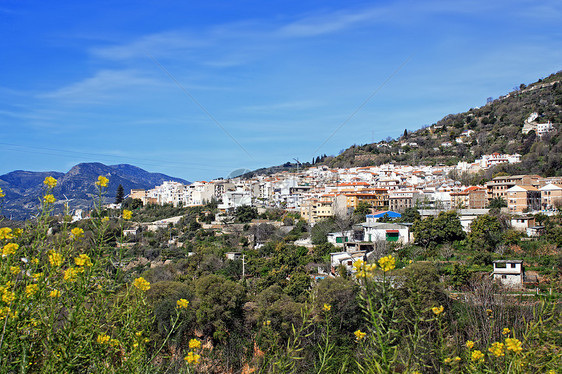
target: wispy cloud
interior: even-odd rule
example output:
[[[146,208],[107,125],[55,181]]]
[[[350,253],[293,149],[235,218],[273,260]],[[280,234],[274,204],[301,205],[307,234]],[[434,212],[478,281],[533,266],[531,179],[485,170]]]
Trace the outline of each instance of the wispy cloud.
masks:
[[[108,101],[117,98],[123,89],[137,89],[141,88],[145,89],[163,85],[161,81],[135,70],[101,70],[93,76],[53,91],[38,95],[38,98],[59,100],[68,103],[93,103],[100,104]]]

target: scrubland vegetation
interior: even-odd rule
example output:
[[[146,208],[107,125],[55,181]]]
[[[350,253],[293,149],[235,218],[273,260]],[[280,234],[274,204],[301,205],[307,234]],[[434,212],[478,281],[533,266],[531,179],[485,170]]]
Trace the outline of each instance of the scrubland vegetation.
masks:
[[[1,262],[0,267],[0,372],[13,373],[479,373],[558,373],[562,364],[562,329],[560,295],[561,260],[560,249],[560,215],[545,219],[548,234],[540,241],[525,241],[502,226],[502,216],[498,211],[477,223],[468,237],[460,230],[454,213],[445,213],[431,220],[415,219],[414,229],[418,241],[410,246],[380,245],[370,262],[356,261],[352,275],[338,268],[340,276],[331,278],[317,269],[331,270],[326,265],[334,248],[296,216],[273,210],[262,217],[277,220],[281,225],[248,223],[258,213],[244,208],[220,231],[202,227],[216,215],[216,204],[193,208],[151,207],[142,208],[128,202],[125,210],[107,211],[100,205],[108,180],[101,176],[97,181],[98,198],[90,219],[72,223],[69,216],[52,216],[52,190],[57,180],[45,178],[41,210],[37,218],[20,225],[5,220],[0,227]],[[508,292],[490,281],[491,260],[507,255],[522,259],[541,275],[542,282],[525,292]],[[137,226],[131,222],[146,222],[174,215],[184,216],[179,223],[151,231],[142,226],[131,236],[123,231]],[[311,249],[294,245],[295,240],[312,234],[317,236],[317,244]],[[242,252],[243,259],[225,260],[226,252]],[[328,230],[334,222],[324,222],[315,231]]]

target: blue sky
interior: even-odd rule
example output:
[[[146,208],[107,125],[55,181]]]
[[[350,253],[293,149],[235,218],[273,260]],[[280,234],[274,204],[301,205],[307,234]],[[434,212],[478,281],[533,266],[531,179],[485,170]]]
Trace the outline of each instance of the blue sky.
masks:
[[[238,168],[256,169],[297,159],[308,161],[320,154],[335,154],[353,144],[363,144],[401,135],[406,128],[412,131],[452,113],[457,113],[485,103],[487,97],[499,97],[522,83],[529,83],[562,69],[562,5],[560,1],[358,1],[304,0],[266,1],[244,0],[218,1],[50,1],[0,0],[0,175],[18,169],[40,171],[52,170],[65,172],[78,162],[130,163],[150,171],[161,172],[190,180],[207,180],[226,175]]]

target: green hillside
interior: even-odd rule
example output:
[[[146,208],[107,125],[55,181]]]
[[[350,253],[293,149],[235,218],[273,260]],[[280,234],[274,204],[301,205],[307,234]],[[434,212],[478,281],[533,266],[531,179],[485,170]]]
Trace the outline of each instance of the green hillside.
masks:
[[[328,157],[323,163],[332,167],[344,167],[378,165],[390,162],[405,164],[422,164],[433,165],[440,164],[453,165],[460,161],[472,161],[485,154],[490,154],[494,152],[511,154],[518,153],[522,155],[522,163],[514,165],[497,167],[494,172],[504,171],[512,173],[537,173],[545,176],[562,175],[562,146],[560,134],[560,126],[562,122],[562,70],[527,86],[522,84],[519,88],[497,99],[489,98],[487,104],[479,108],[472,108],[465,112],[457,114],[449,114],[436,123],[413,132],[406,132],[398,139],[362,145],[353,145],[336,157]],[[527,134],[522,133],[524,122],[533,111],[538,114],[537,122],[544,123],[550,121],[555,129],[541,138],[532,131]],[[455,141],[466,129],[475,131],[461,145]],[[447,146],[447,141],[453,145]]]

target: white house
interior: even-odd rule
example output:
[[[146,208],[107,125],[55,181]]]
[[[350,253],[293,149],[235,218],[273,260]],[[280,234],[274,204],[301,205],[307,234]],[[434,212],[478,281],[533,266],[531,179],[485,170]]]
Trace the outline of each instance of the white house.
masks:
[[[353,272],[353,263],[360,259],[364,261],[366,260],[366,251],[359,251],[357,252],[335,252],[330,254],[331,270],[332,274],[335,275],[337,268],[341,265],[345,266],[348,272],[349,273]]]
[[[409,234],[409,228],[404,225],[388,223],[363,223],[362,225],[364,229],[364,241],[372,242],[383,241],[394,242],[398,242],[404,244],[408,243],[410,241]]]
[[[337,247],[343,247],[344,243],[353,241],[353,232],[354,231],[350,230],[348,231],[338,232],[328,233],[327,236],[327,241]]]
[[[493,274],[492,272],[493,279],[498,281],[505,286],[510,287],[521,287],[523,283],[524,272],[523,267],[523,260],[497,260],[493,262]]]

